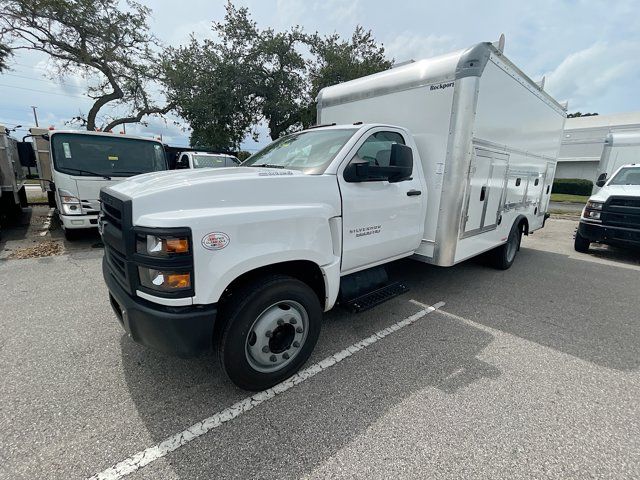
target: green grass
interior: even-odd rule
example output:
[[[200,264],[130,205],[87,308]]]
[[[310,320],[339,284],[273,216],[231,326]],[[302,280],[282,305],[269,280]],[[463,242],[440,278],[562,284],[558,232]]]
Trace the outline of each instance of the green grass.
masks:
[[[589,198],[589,196],[575,195],[568,194],[552,193],[551,196],[551,201],[558,202],[567,202],[574,203],[585,204]]]

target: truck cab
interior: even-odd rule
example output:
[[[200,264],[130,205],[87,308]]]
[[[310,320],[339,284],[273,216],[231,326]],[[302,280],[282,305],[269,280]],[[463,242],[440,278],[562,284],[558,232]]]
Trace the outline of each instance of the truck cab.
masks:
[[[32,132],[38,153],[38,167],[42,178],[46,180],[42,186],[47,192],[51,206],[56,208],[67,239],[72,240],[80,230],[98,227],[99,201],[99,193],[102,188],[114,185],[129,177],[148,172],[167,170],[167,162],[163,146],[159,141],[132,136],[97,132],[63,131],[44,131]]]
[[[180,153],[176,162],[176,169],[214,168],[231,167],[236,166],[240,164],[240,160],[235,156],[228,154],[192,151],[188,151]]]
[[[582,213],[574,244],[575,250],[584,253],[588,252],[591,243],[599,243],[626,247],[633,246],[640,247],[640,164],[629,164],[619,167],[608,180],[606,174],[602,174],[597,182],[600,191],[590,197]]]

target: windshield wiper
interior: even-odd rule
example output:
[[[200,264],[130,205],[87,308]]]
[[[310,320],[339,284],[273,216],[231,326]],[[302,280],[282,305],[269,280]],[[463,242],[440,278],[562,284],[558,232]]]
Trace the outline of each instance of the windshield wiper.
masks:
[[[107,180],[111,180],[111,177],[103,173],[100,173],[87,170],[70,167],[62,167],[66,170],[72,170],[80,173],[84,173],[89,174],[95,176],[101,177]]]
[[[136,175],[145,173],[149,173],[148,172],[134,171],[115,171],[111,172],[113,175],[120,174],[129,174]]]
[[[272,164],[265,163],[263,164],[258,164],[252,165],[250,166],[257,167],[276,168],[284,169],[288,167],[286,167],[282,165]]]

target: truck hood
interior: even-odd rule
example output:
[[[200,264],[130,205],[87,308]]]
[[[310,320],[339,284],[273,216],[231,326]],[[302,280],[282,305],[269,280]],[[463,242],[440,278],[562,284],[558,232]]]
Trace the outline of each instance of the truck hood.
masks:
[[[611,196],[629,196],[640,197],[640,185],[610,185],[602,188],[594,195],[589,199],[592,201],[604,202]]]
[[[341,215],[340,196],[335,175],[308,175],[298,171],[281,169],[246,167],[230,167],[213,169],[197,169],[157,172],[136,176],[116,185],[108,187],[105,191],[121,198],[131,199],[134,223],[146,226],[166,226],[170,218],[178,222],[187,216],[186,210],[191,212],[209,210],[209,215],[225,213],[235,209],[254,211],[266,209],[276,206],[280,209],[287,208],[322,205],[328,208],[329,216]]]

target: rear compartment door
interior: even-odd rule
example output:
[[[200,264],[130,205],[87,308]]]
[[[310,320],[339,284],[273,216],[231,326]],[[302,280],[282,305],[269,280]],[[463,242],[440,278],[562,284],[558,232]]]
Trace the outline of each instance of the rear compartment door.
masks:
[[[541,192],[540,203],[538,214],[543,215],[547,212],[549,204],[554,176],[555,176],[555,170],[556,166],[554,162],[547,162],[545,174],[543,187]]]
[[[495,152],[475,147],[470,169],[465,201],[465,212],[463,219],[462,237],[470,236],[496,228],[503,200],[508,163],[508,155],[503,153]]]

